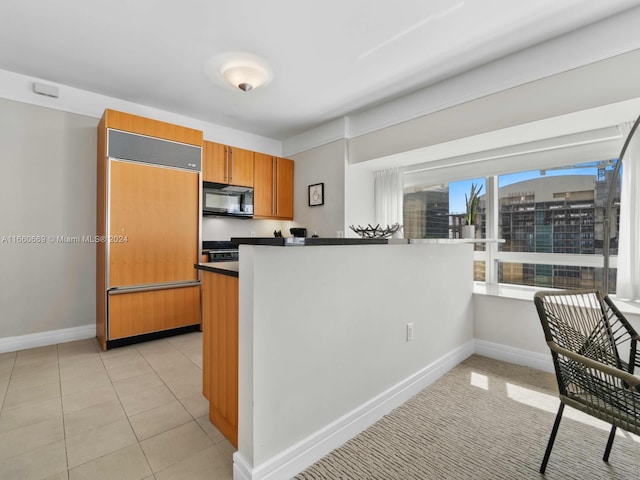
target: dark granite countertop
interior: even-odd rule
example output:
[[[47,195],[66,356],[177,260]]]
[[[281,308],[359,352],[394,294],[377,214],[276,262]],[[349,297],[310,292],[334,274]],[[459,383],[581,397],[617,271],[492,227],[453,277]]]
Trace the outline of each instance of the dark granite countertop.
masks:
[[[311,237],[233,237],[230,241],[236,245],[244,244],[251,245],[276,246],[321,246],[344,245],[363,245],[386,244],[390,243],[389,239],[376,238],[374,239],[348,238],[333,238]]]
[[[207,263],[202,263],[194,265],[195,268],[204,271],[226,275],[234,277],[238,277],[239,262],[209,262]]]

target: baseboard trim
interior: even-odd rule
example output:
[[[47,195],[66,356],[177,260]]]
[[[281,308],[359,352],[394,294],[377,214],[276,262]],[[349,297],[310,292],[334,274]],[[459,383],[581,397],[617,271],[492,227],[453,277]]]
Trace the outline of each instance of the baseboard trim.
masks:
[[[328,453],[367,428],[395,408],[402,404],[474,353],[474,341],[470,340],[374,398],[267,461],[253,469],[238,451],[234,456],[234,480],[277,480],[290,478],[314,463]]]
[[[63,343],[91,338],[96,336],[96,329],[95,324],[49,331],[10,337],[0,338],[0,353],[12,352],[26,349]]]
[[[501,344],[494,343],[482,340],[474,339],[475,346],[474,351],[476,354],[499,360],[540,370],[553,373],[554,369],[552,358],[550,354],[543,354]]]
[[[233,454],[233,480],[251,480],[251,469],[248,463],[244,457],[238,451]]]

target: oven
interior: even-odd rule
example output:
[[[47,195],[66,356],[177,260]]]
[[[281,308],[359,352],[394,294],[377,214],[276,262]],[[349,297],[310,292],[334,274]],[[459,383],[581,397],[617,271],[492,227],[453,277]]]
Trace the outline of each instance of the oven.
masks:
[[[239,253],[237,244],[234,244],[230,241],[203,241],[202,244],[203,261],[208,262],[231,262],[239,260]]]
[[[219,249],[215,250],[208,250],[208,262],[221,262],[238,261],[239,253],[237,249]]]

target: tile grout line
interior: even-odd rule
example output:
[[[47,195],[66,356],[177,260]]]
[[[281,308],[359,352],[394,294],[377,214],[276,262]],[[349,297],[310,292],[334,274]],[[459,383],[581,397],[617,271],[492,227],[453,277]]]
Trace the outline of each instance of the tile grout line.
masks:
[[[7,461],[25,454],[37,449],[49,446],[57,442],[59,440],[53,440],[48,443],[26,450],[4,459],[3,461]],[[13,377],[13,371],[17,362],[19,351],[16,351],[14,357],[13,356],[14,361],[12,366],[8,384],[7,385],[7,389],[3,398],[3,402],[0,406],[0,413],[3,413],[4,401],[8,392],[10,383]],[[56,359],[58,370],[59,379],[58,386],[58,390],[60,394],[60,407],[62,411],[62,401],[60,377],[60,371],[58,351],[58,344],[55,345],[56,353]],[[65,444],[65,458],[67,457],[66,452],[66,441],[64,437],[64,417],[63,420],[63,438],[62,440]],[[4,434],[11,434],[13,431],[9,431]],[[62,473],[62,471],[54,474],[55,475]],[[53,398],[44,401],[54,400]],[[68,468],[68,461],[65,462]],[[64,471],[68,471],[67,467]],[[29,350],[28,348],[23,350]],[[15,407],[16,409],[21,407]]]
[[[162,382],[162,383],[171,393],[176,400],[185,410],[189,416],[206,437],[210,441],[212,445],[216,445],[215,444],[206,433],[204,430],[186,407],[165,381],[165,380],[155,368],[149,362],[142,351],[140,351],[136,346],[136,351],[142,356],[145,361]],[[169,344],[173,349],[177,351],[191,362],[195,364],[192,360],[188,357],[172,343],[167,340],[167,344]],[[162,432],[157,434],[148,438],[153,438],[167,432]],[[160,472],[167,469],[172,466],[167,466],[167,467],[159,471]],[[154,478],[156,472],[152,470]],[[143,449],[143,451],[146,460],[146,454]]]
[[[4,408],[5,400],[6,402],[6,397],[8,393],[9,387],[15,366],[16,361],[17,357],[17,351],[13,356],[13,362],[10,370],[6,388],[3,394],[2,398],[2,402],[0,402],[0,414]]]
[[[203,426],[198,422],[198,418],[204,417],[208,418],[205,414],[197,418],[194,415],[172,389],[159,372],[149,361],[143,352],[137,346],[133,346],[134,350],[143,358],[144,362],[158,378],[163,386],[168,389],[172,396],[184,409],[187,413],[190,420],[184,424],[178,425],[181,426],[194,421],[199,430],[208,441],[209,447],[216,445],[216,451],[222,453],[224,458],[229,462],[228,457],[222,447],[224,444],[221,440],[218,444],[209,435]],[[59,376],[57,388],[59,396],[59,401],[62,417],[63,437],[65,452],[65,463],[66,469],[57,473],[58,475],[66,473],[68,479],[71,474],[70,469],[69,449],[67,447],[68,434],[64,410],[62,383],[62,360],[64,351],[60,348],[61,344],[55,344],[55,356],[57,363],[57,373]],[[136,433],[131,421],[131,417],[127,413],[122,402],[120,394],[116,388],[107,368],[105,362],[105,357],[101,355],[102,351],[97,347],[95,353],[99,356],[101,365],[109,380],[109,384],[113,390],[120,406],[134,435],[135,442],[119,449],[130,447],[136,443],[144,456],[146,464],[151,474],[147,477],[154,478],[161,471],[171,467],[171,465],[164,468],[158,472],[154,471],[141,444],[142,442]],[[17,351],[13,356],[12,366],[9,370],[9,380],[0,405],[0,412],[1,412],[7,395],[9,383],[14,372],[18,361]],[[166,344],[171,346],[171,350],[178,352],[189,361],[189,365],[195,365],[201,374],[203,368],[190,358],[182,349],[170,342]],[[111,452],[73,467],[75,468],[97,460],[115,452]],[[192,344],[188,342],[182,345],[186,351],[191,351],[195,354],[197,350],[191,348]],[[154,435],[150,438],[166,433],[166,431]],[[70,351],[66,353],[74,353]]]
[[[123,404],[119,393],[115,387],[114,383],[104,362],[103,356],[101,355],[102,351],[98,349],[98,355],[105,371],[108,377],[117,399],[123,411],[130,428],[134,435],[137,444],[139,448],[142,453],[146,463],[152,473],[154,479],[155,477],[155,473],[143,448],[142,447],[141,442],[132,424],[129,416]],[[141,355],[146,363],[148,364],[147,360]],[[140,353],[136,347],[134,349]]]
[[[181,404],[192,420],[216,449],[226,458],[226,453],[219,447],[218,443],[214,442],[196,419],[172,390],[155,368],[149,363],[143,352],[141,352],[136,346],[136,349],[144,359],[145,361],[159,378],[162,382],[169,390],[177,401]],[[179,349],[169,341],[166,342],[171,345],[171,347],[179,352],[198,368],[202,371],[202,368],[194,362]],[[152,438],[167,432],[162,432],[148,438]],[[165,468],[171,468],[169,466]],[[154,478],[156,472],[154,472]]]
[[[60,398],[60,404],[62,419],[63,433],[63,437],[65,452],[65,457],[67,478],[69,478],[69,456],[67,446],[67,442],[66,425],[64,411],[62,388],[62,377],[60,363],[60,357],[59,344],[56,344],[56,355],[57,359],[59,380]]]
[[[227,452],[222,449],[220,445],[224,444],[224,441],[229,441],[223,436],[223,440],[219,442],[215,442],[211,439],[207,433],[197,420],[198,419],[194,418],[186,407],[180,400],[180,399],[176,397],[178,400],[192,417],[200,429],[223,456],[226,460],[227,456]],[[169,341],[168,343],[171,343],[171,345],[190,361],[198,368],[203,371],[202,366],[198,365],[194,362],[186,355]],[[206,416],[209,421],[208,412]],[[233,463],[232,458],[230,461],[232,465]]]

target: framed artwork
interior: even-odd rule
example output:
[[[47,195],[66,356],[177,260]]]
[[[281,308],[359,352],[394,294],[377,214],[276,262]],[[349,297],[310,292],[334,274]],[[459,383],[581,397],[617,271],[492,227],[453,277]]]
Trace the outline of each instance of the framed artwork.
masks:
[[[308,190],[308,202],[309,206],[318,206],[324,204],[324,183],[319,183],[317,184],[309,185]]]

